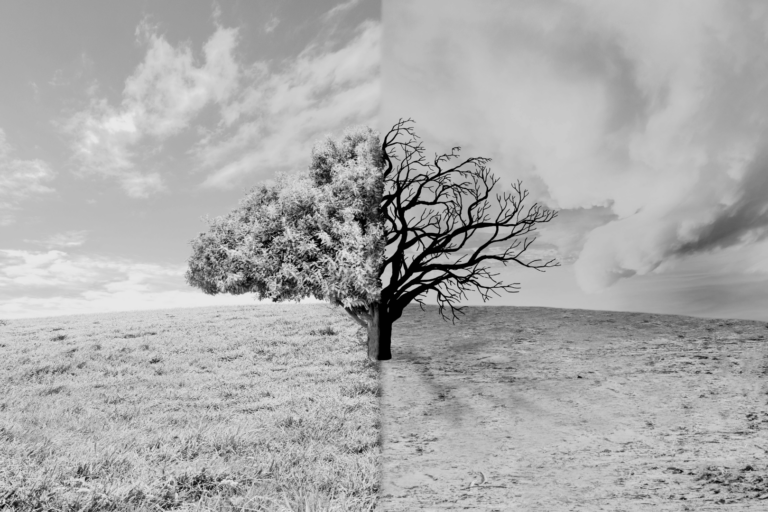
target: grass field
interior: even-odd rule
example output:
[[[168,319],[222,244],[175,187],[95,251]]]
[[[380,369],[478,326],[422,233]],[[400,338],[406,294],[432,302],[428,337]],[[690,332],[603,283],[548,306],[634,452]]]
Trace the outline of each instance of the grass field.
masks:
[[[205,308],[0,321],[0,510],[116,511],[121,510],[314,510],[362,511],[374,509],[380,480],[380,444],[378,370],[366,357],[357,326],[341,312],[325,305],[258,305],[243,307]]]

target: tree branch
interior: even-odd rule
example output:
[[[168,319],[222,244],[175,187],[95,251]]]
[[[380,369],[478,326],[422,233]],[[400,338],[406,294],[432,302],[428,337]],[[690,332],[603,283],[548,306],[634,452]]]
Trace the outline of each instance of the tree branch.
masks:
[[[366,312],[358,308],[351,308],[345,307],[344,310],[359,324],[364,328],[368,328],[369,324],[372,320],[371,316]]]
[[[381,295],[384,302],[401,309],[414,300],[423,306],[422,297],[429,292],[436,292],[441,315],[447,319],[444,310],[449,309],[454,320],[462,308],[456,305],[471,290],[479,292],[484,301],[501,292],[518,292],[519,284],[506,285],[497,279],[498,275],[489,271],[488,263],[514,263],[540,271],[560,264],[553,259],[527,261],[521,258],[536,238],[524,237],[535,231],[537,225],[552,221],[558,214],[535,203],[526,209],[524,203],[528,195],[520,181],[512,184],[512,192],[497,193],[493,201],[490,193],[499,181],[487,167],[490,159],[482,157],[459,160],[459,146],[429,161],[425,158],[423,146],[410,125],[413,121],[400,119],[384,138],[382,149],[385,155],[385,189],[382,202],[386,244],[393,252],[383,260],[381,271],[391,268],[390,278]],[[507,246],[500,252],[490,252],[492,248],[504,242]],[[479,235],[488,231],[487,239],[476,241]],[[469,252],[464,248],[475,245]]]

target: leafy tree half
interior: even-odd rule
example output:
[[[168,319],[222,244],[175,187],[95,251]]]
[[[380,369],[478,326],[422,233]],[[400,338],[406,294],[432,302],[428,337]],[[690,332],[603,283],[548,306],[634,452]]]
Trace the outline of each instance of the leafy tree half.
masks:
[[[259,298],[280,301],[314,297],[342,307],[368,332],[368,357],[373,360],[391,360],[392,325],[412,301],[422,305],[430,292],[435,295],[441,316],[454,320],[462,309],[458,304],[473,289],[486,301],[494,294],[518,291],[518,283],[504,284],[492,270],[492,265],[512,262],[537,270],[558,265],[554,260],[522,259],[534,239],[525,237],[535,231],[538,224],[551,221],[557,213],[535,204],[523,207],[528,194],[517,181],[508,192],[491,197],[491,191],[498,182],[487,167],[488,158],[459,159],[457,147],[429,162],[409,120],[401,120],[387,133],[382,144],[376,132],[364,127],[349,130],[338,140],[329,137],[314,146],[309,170],[297,176],[281,176],[275,185],[260,185],[253,189],[230,214],[211,220],[209,230],[192,241],[193,251],[186,276],[188,283],[210,294],[255,292]]]

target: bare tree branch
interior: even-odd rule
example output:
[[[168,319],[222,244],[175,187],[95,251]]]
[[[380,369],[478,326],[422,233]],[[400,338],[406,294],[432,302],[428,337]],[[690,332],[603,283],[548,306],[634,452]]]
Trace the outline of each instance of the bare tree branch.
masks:
[[[455,320],[462,309],[458,304],[471,291],[477,291],[484,301],[503,292],[514,293],[519,290],[519,283],[505,284],[498,279],[499,274],[490,271],[490,263],[514,263],[539,271],[559,265],[555,260],[524,259],[525,252],[536,239],[526,236],[535,232],[537,225],[551,221],[558,214],[536,203],[525,208],[528,191],[523,189],[520,180],[512,184],[512,191],[491,195],[499,180],[488,169],[489,158],[477,157],[460,160],[458,146],[445,154],[437,155],[430,161],[425,157],[423,145],[415,133],[410,119],[400,119],[384,138],[382,146],[385,164],[384,175],[385,187],[382,202],[387,247],[391,253],[382,263],[381,274],[388,268],[391,272],[389,281],[382,291],[382,302],[387,303],[396,318],[408,303],[415,302],[423,306],[426,293],[435,292],[440,313],[445,318]],[[493,252],[502,243],[503,250]]]

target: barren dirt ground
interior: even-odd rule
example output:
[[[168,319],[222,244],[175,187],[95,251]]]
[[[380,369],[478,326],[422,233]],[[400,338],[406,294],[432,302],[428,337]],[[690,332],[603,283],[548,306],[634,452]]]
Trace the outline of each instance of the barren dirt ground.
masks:
[[[668,511],[737,510],[768,511],[768,329],[764,322],[715,320],[659,315],[536,308],[474,307],[454,326],[441,320],[435,310],[411,309],[395,326],[392,361],[382,363],[383,470],[380,509],[387,511],[441,510],[601,511]],[[482,471],[488,480],[482,486],[466,488],[473,477],[472,471]]]

